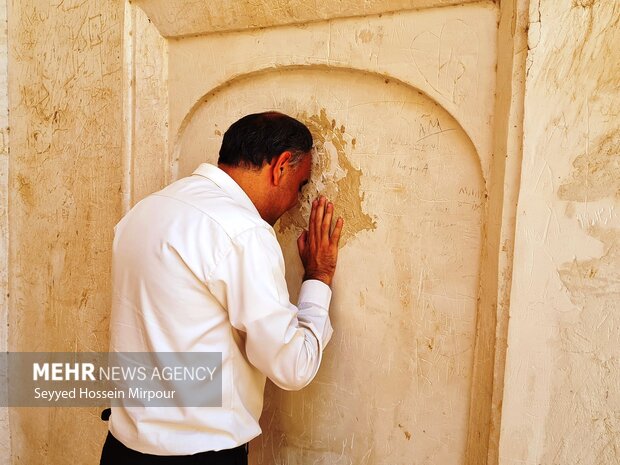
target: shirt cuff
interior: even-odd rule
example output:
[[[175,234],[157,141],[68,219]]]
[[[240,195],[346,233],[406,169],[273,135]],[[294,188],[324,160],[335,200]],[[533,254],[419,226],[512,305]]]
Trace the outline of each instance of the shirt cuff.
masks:
[[[318,280],[311,279],[303,282],[301,286],[298,301],[298,303],[311,303],[327,311],[328,311],[332,293],[331,288],[326,284]]]

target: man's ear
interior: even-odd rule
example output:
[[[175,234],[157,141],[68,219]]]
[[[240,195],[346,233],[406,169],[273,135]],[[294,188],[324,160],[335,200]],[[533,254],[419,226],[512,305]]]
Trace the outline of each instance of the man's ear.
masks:
[[[272,182],[274,186],[278,186],[283,178],[290,168],[288,164],[292,156],[291,151],[285,151],[278,156],[273,158],[271,165],[271,176]]]

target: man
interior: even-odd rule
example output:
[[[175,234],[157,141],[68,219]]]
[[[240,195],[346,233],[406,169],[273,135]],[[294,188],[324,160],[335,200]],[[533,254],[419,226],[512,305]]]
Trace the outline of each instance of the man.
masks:
[[[284,390],[299,390],[308,384],[318,371],[323,350],[332,333],[328,312],[343,220],[339,217],[332,229],[333,205],[323,197],[313,201],[308,229],[298,237],[298,249],[305,271],[297,307],[289,302],[282,253],[272,227],[279,217],[297,204],[300,191],[310,178],[312,162],[312,135],[301,122],[278,112],[251,114],[234,123],[224,135],[217,166],[202,163],[194,173],[141,200],[116,226],[113,247],[113,300],[110,350],[116,352],[222,352],[222,407],[210,408],[113,407],[101,464],[214,463],[247,464],[247,443],[261,432],[258,422],[262,409],[265,375]]]

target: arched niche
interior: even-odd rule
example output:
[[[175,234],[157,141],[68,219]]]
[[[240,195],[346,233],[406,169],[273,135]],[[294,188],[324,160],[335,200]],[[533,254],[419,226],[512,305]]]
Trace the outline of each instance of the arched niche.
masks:
[[[384,76],[350,70],[300,68],[263,72],[235,80],[207,94],[186,118],[175,144],[177,177],[188,175],[201,162],[216,162],[223,131],[239,117],[256,111],[277,110],[296,116],[311,127],[318,145],[312,180],[299,209],[287,214],[275,227],[284,251],[291,297],[296,299],[302,272],[294,242],[308,216],[308,199],[318,191],[328,194],[345,220],[347,231],[342,244],[331,310],[335,332],[315,381],[301,392],[286,393],[268,384],[265,409],[261,421],[266,432],[252,444],[254,463],[322,464],[353,463],[392,464],[430,463],[459,464],[464,462],[473,374],[473,354],[486,195],[479,157],[464,130],[446,110],[416,89]]]

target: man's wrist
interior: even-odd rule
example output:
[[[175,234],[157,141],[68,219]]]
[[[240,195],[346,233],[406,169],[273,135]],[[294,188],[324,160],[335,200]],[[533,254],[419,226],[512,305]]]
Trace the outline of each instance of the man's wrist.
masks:
[[[322,282],[331,287],[332,277],[324,274],[314,274],[310,273],[312,274],[305,274],[303,278],[304,281],[309,280],[317,280]]]

